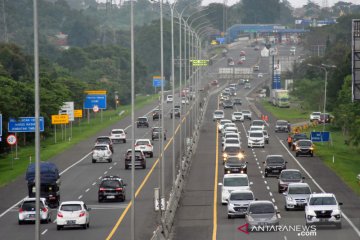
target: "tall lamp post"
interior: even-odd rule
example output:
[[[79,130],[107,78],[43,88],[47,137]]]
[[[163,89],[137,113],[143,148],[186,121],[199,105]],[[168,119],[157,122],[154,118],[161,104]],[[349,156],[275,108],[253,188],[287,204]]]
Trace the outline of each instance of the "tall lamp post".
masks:
[[[307,64],[308,66],[318,68],[324,70],[325,74],[324,89],[324,97],[323,110],[323,114],[327,113],[326,112],[326,108],[327,96],[327,82],[328,72],[328,68],[336,68],[336,66],[334,65],[330,65],[322,64],[319,66],[311,64]],[[325,128],[326,120],[324,115],[324,120],[323,127],[322,131],[324,132]]]

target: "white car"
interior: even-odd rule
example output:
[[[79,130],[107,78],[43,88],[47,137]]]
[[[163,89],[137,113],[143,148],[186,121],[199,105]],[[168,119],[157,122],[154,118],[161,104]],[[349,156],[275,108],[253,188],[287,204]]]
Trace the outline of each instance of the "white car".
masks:
[[[244,89],[250,89],[251,88],[251,84],[249,83],[245,83]]]
[[[173,102],[173,96],[171,95],[167,95],[166,100],[167,103],[169,103]]]
[[[153,146],[150,140],[151,139],[137,139],[135,143],[135,151],[137,150],[141,150],[143,153],[151,158],[153,157]]]
[[[296,209],[303,209],[306,205],[311,193],[311,189],[307,183],[289,183],[287,190],[282,194],[285,196],[285,209],[286,211]]]
[[[222,138],[222,146],[223,146],[226,139],[229,138],[238,138],[240,142],[240,135],[239,133],[229,132],[225,134]]]
[[[229,127],[231,126],[227,127],[226,129],[222,129],[224,130],[222,134],[222,136],[225,136],[226,133],[239,133],[238,128],[236,127]]]
[[[264,121],[262,120],[253,120],[251,124],[251,127],[255,126],[263,128],[261,129],[264,130],[266,125]]]
[[[248,132],[255,131],[263,131],[263,128],[260,126],[250,126],[249,130],[248,131]]]
[[[224,118],[224,111],[222,110],[215,110],[213,114],[213,121],[220,120]]]
[[[35,215],[36,213],[35,208],[35,204],[36,198],[25,198],[19,206],[18,213],[18,224],[20,225],[26,222],[35,222]],[[50,210],[46,202],[46,198],[40,198],[40,221],[43,223],[47,223],[51,222],[51,217]]]
[[[260,147],[264,148],[264,144],[265,144],[263,131],[262,130],[260,131],[249,131],[248,142],[248,148],[256,147]]]
[[[241,56],[240,59],[240,61],[246,61],[246,57],[245,56]]]
[[[312,112],[310,115],[310,120],[311,122],[317,120],[315,121],[319,121],[320,120],[321,112]]]
[[[263,130],[265,144],[269,144],[269,135],[267,131],[268,130]]]
[[[239,121],[243,122],[244,120],[244,118],[242,112],[233,112],[232,115],[232,119],[233,123],[235,121]]]
[[[340,208],[341,203],[337,202],[334,194],[330,193],[315,193],[310,195],[309,199],[305,208],[305,213],[306,225],[317,225],[315,224],[324,225],[334,225],[338,228],[342,227],[341,221],[342,217],[342,212]]]
[[[221,119],[218,125],[218,130],[220,133],[226,123],[230,123],[233,121],[226,119]]]
[[[245,120],[246,119],[247,119],[251,120],[252,118],[252,112],[249,110],[243,110],[241,111]]]
[[[239,138],[225,138],[222,151],[223,151],[228,147],[240,147],[241,149],[241,143]]]
[[[181,99],[181,103],[184,104],[189,104],[189,101],[187,97],[182,97]]]
[[[263,73],[258,73],[258,78],[263,78]]]
[[[254,193],[250,190],[237,190],[231,192],[229,197],[228,199],[228,203],[227,207],[228,211],[228,218],[231,218],[237,216],[245,216],[245,214],[250,203],[251,202],[255,200]]]
[[[113,143],[120,142],[126,143],[126,131],[125,133],[124,129],[112,129],[110,136],[111,139]]]
[[[225,123],[221,131],[223,131],[220,133],[224,134],[223,133],[226,129],[228,127],[237,127],[236,124],[230,121],[230,123]]]
[[[109,145],[107,144],[96,144],[93,149],[92,154],[92,163],[97,163],[95,162],[103,161],[112,162],[112,152]]]
[[[221,201],[223,205],[227,204],[230,194],[232,191],[241,190],[250,190],[250,185],[253,184],[249,182],[248,175],[246,174],[225,174],[223,178],[223,182],[218,184],[222,188],[221,191]]]
[[[89,212],[91,209],[87,207],[85,203],[82,201],[65,201],[67,202],[62,202],[59,207],[57,213],[56,224],[57,222],[57,230],[61,230],[65,227],[72,227],[77,226],[81,227],[85,229],[89,227],[90,223],[90,216]]]

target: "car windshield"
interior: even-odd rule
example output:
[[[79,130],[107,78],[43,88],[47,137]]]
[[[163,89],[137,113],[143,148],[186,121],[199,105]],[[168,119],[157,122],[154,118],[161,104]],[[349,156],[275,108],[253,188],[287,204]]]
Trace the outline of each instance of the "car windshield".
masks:
[[[240,149],[239,147],[226,147],[225,150],[225,152],[230,153],[237,153],[241,150]]]
[[[281,175],[280,178],[283,179],[299,180],[303,177],[302,176],[300,172],[294,171],[284,171],[280,173],[282,174]]]
[[[239,144],[239,140],[237,139],[226,139],[225,143],[228,144]]]
[[[249,213],[252,214],[261,214],[274,213],[275,211],[274,206],[271,204],[252,204],[254,205],[250,205],[249,209]]]
[[[309,141],[298,141],[298,145],[301,146],[308,147],[312,146],[312,143]]]
[[[110,141],[109,138],[97,138],[97,142],[109,142]]]
[[[235,133],[229,133],[225,135],[225,139],[230,138],[239,138],[239,135]]]
[[[283,158],[279,156],[271,156],[273,157],[268,157],[266,160],[268,164],[283,164],[285,162]]]
[[[125,133],[121,130],[114,130],[113,129],[112,134],[122,134]]]
[[[25,201],[21,207],[23,211],[35,211],[35,201]],[[40,200],[40,205],[42,209],[43,205],[43,204]]]
[[[230,128],[226,128],[226,132],[228,133],[232,132],[230,133],[237,133],[237,129],[232,127],[228,127]]]
[[[231,121],[229,120],[225,120],[227,121],[223,121],[219,123],[224,126],[226,123],[231,123]]]
[[[316,116],[320,116],[322,114],[319,112],[313,112],[312,115]]]
[[[293,140],[298,139],[296,140],[303,139],[307,139],[307,138],[306,134],[295,134],[293,138],[295,139]]]
[[[100,186],[100,187],[105,188],[116,188],[121,187],[120,184],[120,182],[115,180],[105,180],[104,182],[103,180]]]
[[[229,164],[227,163],[234,164],[238,164],[236,163],[240,164],[244,164],[244,162],[242,162],[239,158],[235,157],[231,157],[227,159],[226,163]]]
[[[155,128],[154,127],[153,132],[161,132],[161,128]]]
[[[284,121],[278,121],[276,124],[280,126],[287,126],[288,123]]]
[[[263,126],[264,124],[264,122],[260,121],[253,121],[252,126]]]
[[[224,178],[224,186],[232,187],[239,186],[247,186],[249,185],[248,180],[246,177],[227,177],[229,178]]]
[[[81,205],[79,204],[64,204],[66,205],[62,205],[60,209],[62,211],[67,211],[71,212],[76,211],[81,211],[82,209]]]
[[[242,113],[245,114],[250,114],[252,112],[245,110],[243,110]]]
[[[150,144],[149,141],[137,141],[135,145],[145,145]]]
[[[172,98],[173,96],[172,95],[168,95],[167,98]]]
[[[242,114],[243,113],[236,112],[232,114],[235,116],[241,116]]]
[[[217,115],[223,115],[223,112],[221,111],[215,111],[214,114]]]
[[[314,197],[310,199],[309,205],[336,205],[336,201],[334,197]]]
[[[253,137],[259,138],[263,137],[263,133],[261,132],[250,132],[250,135],[248,136]]]
[[[102,151],[100,150],[107,150],[107,146],[96,146],[95,145],[94,150]]]
[[[141,122],[147,122],[147,119],[145,118],[138,118],[138,121]]]
[[[227,104],[231,104],[233,102],[230,100],[225,100],[224,103]]]
[[[232,193],[230,196],[230,200],[254,200],[253,194],[251,193]]]
[[[310,188],[306,187],[289,187],[288,192],[288,194],[311,194]]]
[[[135,151],[135,157],[137,157],[141,156],[141,151]],[[127,156],[131,158],[132,152],[130,149],[127,153]]]

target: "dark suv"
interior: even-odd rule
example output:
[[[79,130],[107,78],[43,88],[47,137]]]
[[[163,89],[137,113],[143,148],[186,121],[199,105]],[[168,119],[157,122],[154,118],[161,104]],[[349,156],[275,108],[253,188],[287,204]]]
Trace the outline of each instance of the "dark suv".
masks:
[[[96,144],[108,144],[112,153],[114,152],[113,145],[113,143],[110,137],[108,136],[100,136],[98,137],[97,137],[95,145]]]
[[[277,176],[281,173],[282,170],[286,169],[286,163],[287,163],[284,159],[282,155],[269,155],[265,158],[267,159],[263,162],[265,167],[264,176],[267,177],[270,175]]]
[[[235,173],[242,173],[246,174],[247,172],[247,164],[248,162],[242,160],[238,157],[229,157],[225,163],[224,168],[224,174]]]
[[[224,110],[225,108],[229,108],[233,109],[234,103],[230,100],[226,100],[223,102],[223,106]]]
[[[170,115],[171,120],[173,118],[173,114],[175,118],[180,118],[180,109],[179,108],[175,108],[171,110]]]
[[[240,98],[234,98],[233,101],[234,101],[234,105],[242,105],[242,99]]]
[[[282,171],[281,172],[278,179],[279,179],[278,186],[278,192],[281,193],[287,191],[288,185],[291,183],[302,183],[305,178],[306,177],[303,177],[300,171],[296,169],[286,169]]]
[[[148,129],[149,125],[148,118],[146,117],[139,117],[137,120],[137,128],[142,127],[147,127]]]
[[[145,154],[140,150],[135,150],[135,167],[139,166],[143,168],[144,170],[146,167],[146,161]],[[128,149],[125,155],[125,169],[129,169],[130,165],[131,167],[132,157],[132,149]]]
[[[106,176],[101,179],[101,181],[98,192],[98,200],[99,202],[103,202],[105,200],[116,200],[125,201],[126,197],[126,192],[125,187],[127,184],[123,182],[124,181],[120,178],[116,176]]]
[[[152,115],[153,120],[159,120],[161,117],[161,113],[159,109],[155,109],[153,112],[153,117]]]
[[[277,120],[276,123],[275,128],[275,132],[289,132],[289,125],[288,121],[284,120]]]
[[[160,137],[162,130],[160,127],[154,127],[152,131],[152,140],[159,139],[160,139]],[[164,140],[166,140],[166,130],[163,134],[164,136]]]
[[[298,134],[294,134],[292,137],[292,145],[291,150],[294,151],[295,151],[295,144],[298,140],[307,139],[308,139],[307,135],[303,133],[296,133]]]
[[[298,140],[295,144],[295,147],[296,157],[300,155],[311,155],[309,156],[313,157],[314,151],[314,146],[311,140],[305,139],[300,139],[302,140]]]

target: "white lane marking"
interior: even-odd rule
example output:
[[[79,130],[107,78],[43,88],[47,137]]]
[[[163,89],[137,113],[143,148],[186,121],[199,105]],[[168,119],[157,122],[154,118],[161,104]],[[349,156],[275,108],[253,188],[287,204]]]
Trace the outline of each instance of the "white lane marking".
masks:
[[[270,190],[269,186],[265,187],[268,189],[266,190]]]
[[[287,240],[287,236],[284,236],[284,240]]]
[[[278,213],[277,216],[280,220],[281,216],[280,213],[279,215]]]
[[[264,174],[263,176],[262,174],[262,178],[265,178]]]
[[[100,180],[102,177],[101,175],[98,179]]]
[[[260,168],[262,167],[258,166],[259,169],[262,169]]]
[[[94,185],[92,186],[96,185],[96,183],[95,181],[92,185]]]
[[[264,180],[264,183],[267,184],[267,182],[268,181]]]
[[[318,184],[310,174],[301,164],[292,154],[285,145],[282,140],[279,139],[278,136],[276,136],[280,143],[293,159],[299,166],[308,176],[312,181],[323,193],[325,192],[323,188]],[[360,231],[354,224],[347,216],[342,210],[342,215],[345,219],[350,225],[354,230],[359,237],[360,237]]]
[[[269,192],[269,194],[272,198],[273,195],[272,192]]]
[[[277,205],[274,206],[275,210],[279,210],[278,209]]]
[[[270,199],[275,203],[275,199],[274,198]]]
[[[105,171],[104,174],[105,175],[109,172],[107,171]]]
[[[258,161],[258,160],[255,156],[255,160]]]
[[[89,208],[90,206],[92,210],[108,210],[123,209],[127,207],[127,204],[121,204],[117,205],[108,205],[110,206],[102,205],[88,205]]]
[[[54,223],[58,222],[57,221],[56,218],[53,222]]]
[[[45,230],[41,233],[43,235],[49,230],[47,229]]]
[[[82,195],[81,195],[77,198],[80,199],[84,196]]]
[[[259,162],[257,162],[257,165],[259,165]]]
[[[91,189],[89,188],[84,191],[87,192]]]
[[[109,170],[113,169],[112,168],[112,167],[113,166],[109,167]]]
[[[261,174],[263,174],[263,171],[260,171]]]
[[[113,165],[117,165],[116,161]]]

